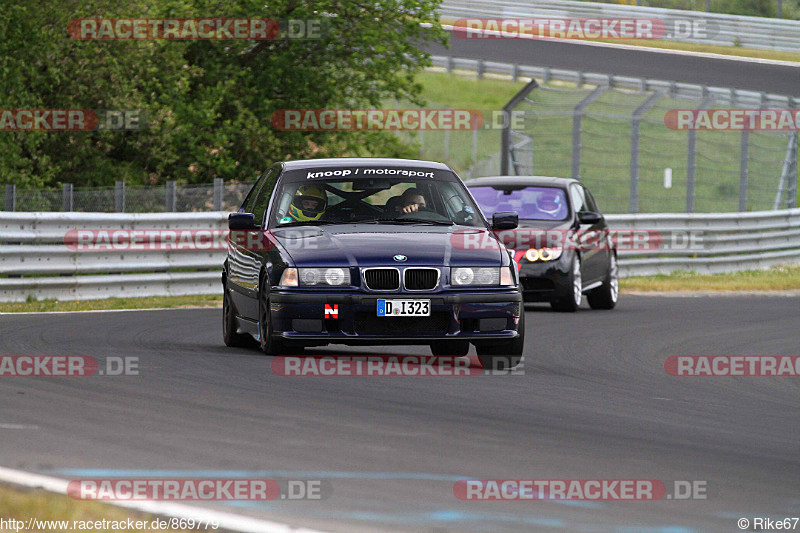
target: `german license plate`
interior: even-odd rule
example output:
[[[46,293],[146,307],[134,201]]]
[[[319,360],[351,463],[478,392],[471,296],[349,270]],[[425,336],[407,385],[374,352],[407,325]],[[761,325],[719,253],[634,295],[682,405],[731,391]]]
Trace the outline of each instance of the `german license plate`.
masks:
[[[403,300],[396,299],[392,300],[379,299],[377,303],[377,316],[430,316],[430,300],[423,299]]]

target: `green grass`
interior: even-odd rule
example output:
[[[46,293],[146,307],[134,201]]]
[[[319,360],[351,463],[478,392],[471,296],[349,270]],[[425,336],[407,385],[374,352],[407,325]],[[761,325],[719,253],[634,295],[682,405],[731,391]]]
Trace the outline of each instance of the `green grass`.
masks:
[[[191,295],[189,296],[128,298],[113,298],[97,300],[73,301],[42,300],[38,301],[30,299],[26,302],[0,303],[0,312],[20,313],[25,312],[54,312],[100,310],[131,309],[170,308],[217,307],[222,307],[222,295]]]
[[[16,488],[0,484],[0,516],[5,520],[14,519],[20,521],[26,521],[32,518],[48,521],[69,521],[68,529],[24,529],[20,531],[42,532],[65,531],[79,531],[73,528],[74,521],[94,522],[103,520],[121,522],[126,522],[130,518],[133,522],[142,521],[151,524],[156,517],[138,512],[119,508],[97,502],[73,500],[67,496],[36,490]],[[140,532],[160,531],[160,533],[178,531],[190,531],[186,529],[153,529],[148,527],[134,530]],[[99,532],[123,531],[104,528],[91,530]],[[13,532],[15,529],[0,528],[0,532]],[[159,519],[170,521],[167,517]]]
[[[636,277],[624,278],[620,280],[620,287],[622,292],[660,292],[683,291],[775,291],[800,290],[800,264],[778,266],[765,270],[757,270],[723,274],[699,274],[694,272],[682,271],[674,272],[668,275],[659,275],[647,277]]]

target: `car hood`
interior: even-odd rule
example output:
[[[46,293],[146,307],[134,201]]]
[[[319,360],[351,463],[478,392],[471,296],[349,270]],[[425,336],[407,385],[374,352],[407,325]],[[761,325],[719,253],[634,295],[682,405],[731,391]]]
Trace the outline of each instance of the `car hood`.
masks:
[[[434,226],[370,225],[361,224],[318,227],[298,227],[272,230],[272,234],[293,260],[296,266],[396,266],[401,265],[434,266],[491,266],[500,265],[502,260],[501,253],[504,249],[491,232],[484,228],[466,228],[462,226]],[[406,256],[406,261],[398,262],[394,258],[397,254]]]

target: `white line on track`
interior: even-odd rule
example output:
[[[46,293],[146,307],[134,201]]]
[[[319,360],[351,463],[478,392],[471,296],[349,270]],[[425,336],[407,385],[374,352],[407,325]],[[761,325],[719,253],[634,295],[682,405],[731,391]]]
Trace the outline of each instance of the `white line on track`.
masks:
[[[318,531],[305,528],[295,528],[286,524],[253,518],[191,505],[153,501],[130,502],[126,501],[104,501],[104,503],[160,516],[219,522],[220,529],[231,531],[247,533],[322,533]],[[0,481],[31,488],[39,488],[59,494],[67,495],[68,480],[0,467]]]
[[[27,315],[51,315],[64,314],[87,313],[106,313],[129,312],[154,311],[196,310],[199,309],[222,309],[221,306],[209,306],[205,307],[186,307],[164,308],[123,309],[95,310],[56,311],[22,312],[0,312],[0,316]]]
[[[531,35],[525,35],[514,38],[525,40],[538,40],[564,43],[583,46],[591,46],[605,48],[611,48],[659,54],[665,54],[681,56],[696,57],[742,62],[779,66],[797,67],[800,68],[800,62],[796,62],[737,56],[704,52],[698,52],[683,50],[679,50],[611,43],[570,39],[550,38],[544,38]],[[493,30],[484,30],[484,33],[499,36],[501,32]],[[454,25],[442,25],[442,28],[448,31],[453,31]],[[430,27],[430,24],[425,23],[422,27]],[[471,40],[480,40],[478,39],[468,39]]]

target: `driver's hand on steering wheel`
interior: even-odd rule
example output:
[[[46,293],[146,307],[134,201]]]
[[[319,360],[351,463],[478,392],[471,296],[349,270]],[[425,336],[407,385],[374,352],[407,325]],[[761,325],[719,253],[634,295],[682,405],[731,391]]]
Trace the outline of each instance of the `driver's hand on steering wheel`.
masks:
[[[406,214],[418,211],[420,207],[426,207],[423,205],[421,206],[420,204],[416,203],[412,203],[402,208],[402,212]]]

